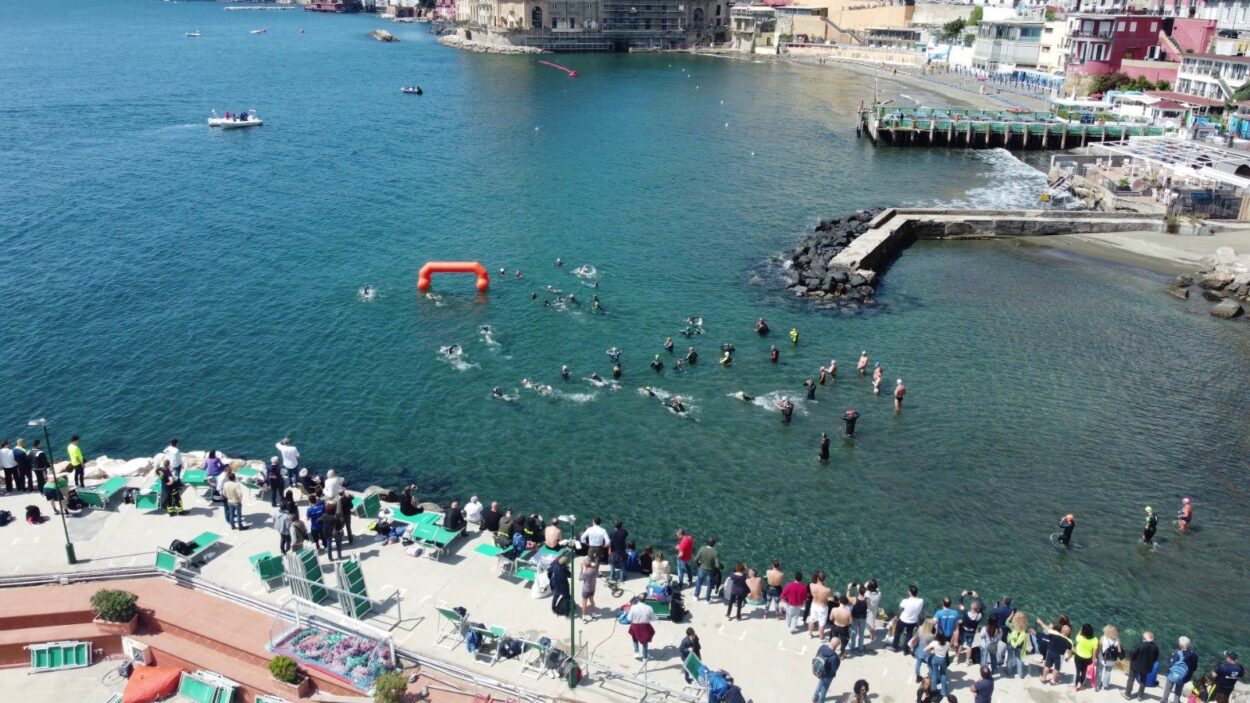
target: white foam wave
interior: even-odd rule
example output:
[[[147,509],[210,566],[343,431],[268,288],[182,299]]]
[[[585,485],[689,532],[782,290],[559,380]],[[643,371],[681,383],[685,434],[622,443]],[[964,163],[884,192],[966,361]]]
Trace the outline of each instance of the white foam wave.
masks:
[[[983,150],[968,150],[968,157],[987,166],[987,184],[969,189],[962,197],[946,200],[939,200],[922,204],[933,207],[958,208],[1001,209],[1051,208],[1066,209],[1081,205],[1073,198],[1056,197],[1048,204],[1041,201],[1041,195],[1048,190],[1046,174],[1020,160],[1004,148]]]
[[[465,357],[463,348],[457,345],[450,345],[439,348],[439,358],[449,364],[458,371],[464,371],[474,368],[480,368],[479,364],[467,361]]]
[[[781,390],[766,393],[753,399],[750,404],[771,412],[781,413],[777,403],[784,399],[791,401],[797,414],[808,415],[805,405],[805,394]]]

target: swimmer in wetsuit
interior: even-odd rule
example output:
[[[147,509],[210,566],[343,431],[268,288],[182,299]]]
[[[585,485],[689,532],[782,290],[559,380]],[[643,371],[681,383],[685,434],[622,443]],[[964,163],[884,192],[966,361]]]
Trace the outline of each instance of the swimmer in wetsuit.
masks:
[[[597,312],[602,312],[603,310],[598,294],[594,294],[592,300],[592,311]]]
[[[674,345],[672,338],[667,336],[664,344],[664,348],[668,353],[673,353]]]
[[[622,350],[614,346],[606,352],[612,362],[615,364],[619,363]]]
[[[656,354],[654,358],[650,365],[652,369],[658,372],[664,368],[664,364],[661,360],[660,355]]]
[[[570,377],[570,371],[567,365],[562,365],[560,374],[563,380],[568,381]]]
[[[613,366],[612,374],[614,379],[620,379],[622,374],[622,369],[619,364]]]
[[[675,363],[675,371],[683,371],[683,359],[678,358]]]
[[[671,401],[670,408],[675,412],[679,414],[684,414],[687,410],[687,409],[682,402],[680,396],[674,396]]]
[[[601,383],[604,381],[597,372],[592,372],[589,378],[593,381],[597,383]]]
[[[816,385],[811,378],[804,382],[804,384],[807,389],[807,400],[816,401]]]
[[[1157,530],[1158,518],[1153,512],[1152,507],[1148,506],[1145,509],[1146,516],[1142,539],[1145,544],[1153,546],[1153,538]]]
[[[859,414],[852,408],[846,411],[842,417],[845,429],[845,435],[848,437],[853,437],[855,433],[855,427]]]
[[[730,350],[725,350],[722,358],[721,358],[719,363],[724,366],[728,366],[732,364],[732,358]]]
[[[687,362],[691,364],[696,364],[698,359],[698,355],[694,348],[695,347],[690,347],[686,356]]]
[[[779,358],[779,352],[776,346],[772,344],[770,351],[770,361],[773,363],[777,363]]]
[[[733,394],[733,396],[745,402],[750,402],[755,398],[747,394],[741,390]]]
[[[536,292],[531,292],[531,300],[536,300],[537,298],[538,297]]]
[[[789,334],[792,344],[793,345],[797,345],[799,341],[799,332],[796,328],[792,328]]]
[[[1059,527],[1063,530],[1058,542],[1066,547],[1070,548],[1072,535],[1076,522],[1073,514],[1066,514],[1059,523]]]
[[[830,439],[827,433],[822,432],[819,453],[819,461],[826,462],[829,460],[830,450]]]
[[[782,418],[783,423],[788,424],[791,420],[794,407],[793,403],[787,399],[783,399],[777,403],[777,407],[781,410]]]

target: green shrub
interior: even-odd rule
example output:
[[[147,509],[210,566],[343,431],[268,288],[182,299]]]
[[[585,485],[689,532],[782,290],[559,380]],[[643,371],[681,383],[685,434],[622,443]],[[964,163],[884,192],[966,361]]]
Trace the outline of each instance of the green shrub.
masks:
[[[295,684],[299,682],[302,677],[294,660],[281,654],[272,658],[268,664],[268,668],[273,678],[278,681],[290,684]]]
[[[394,671],[380,674],[375,681],[375,693],[374,697],[375,703],[403,703],[407,688],[407,678],[402,672]]]
[[[118,623],[125,623],[130,621],[135,615],[137,611],[136,604],[137,596],[130,592],[119,590],[101,589],[90,598],[90,605],[97,618],[104,621]]]

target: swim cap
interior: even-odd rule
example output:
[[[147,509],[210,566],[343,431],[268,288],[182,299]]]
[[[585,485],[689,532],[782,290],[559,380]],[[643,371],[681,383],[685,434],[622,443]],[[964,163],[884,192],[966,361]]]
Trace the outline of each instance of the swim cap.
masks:
[[[1069,520],[1074,520],[1074,514],[1070,513],[1066,515],[1065,514],[1064,519]]]
[[[271,456],[270,463],[277,463],[280,459],[276,456],[272,457]]]
[[[1186,498],[1183,498],[1183,504],[1188,504],[1190,503],[1190,499],[1188,497],[1184,497]]]
[[[1145,512],[1147,513],[1151,513],[1153,512],[1151,507],[1150,506],[1146,506],[1145,508]]]

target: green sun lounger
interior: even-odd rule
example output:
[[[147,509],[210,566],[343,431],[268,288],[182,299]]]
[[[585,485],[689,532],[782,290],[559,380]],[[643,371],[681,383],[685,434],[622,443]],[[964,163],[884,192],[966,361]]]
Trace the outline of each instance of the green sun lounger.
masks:
[[[478,546],[474,550],[474,552],[489,557],[497,557],[506,550],[493,544],[483,544]]]
[[[88,507],[103,509],[110,509],[112,499],[125,489],[129,481],[128,477],[113,477],[103,483],[93,487],[78,489],[78,495]]]
[[[691,652],[683,662],[682,666],[685,672],[689,675],[691,682],[683,687],[683,691],[694,691],[696,698],[701,699],[706,697],[706,693],[707,685],[701,675],[705,667],[697,655]]]
[[[447,530],[436,525],[414,525],[412,531],[413,540],[430,548],[430,554],[436,559],[440,558],[450,545],[462,535],[461,531]]]
[[[158,569],[168,573],[172,573],[181,567],[202,565],[210,552],[215,552],[222,539],[220,535],[205,531],[191,540],[197,546],[190,554],[184,555],[178,554],[163,547],[157,547],[155,565]]]
[[[145,511],[152,511],[160,508],[160,492],[155,483],[135,495],[135,506],[136,510]]]
[[[199,671],[194,673],[184,672],[181,677],[175,700],[190,703],[232,703],[238,684],[213,673],[204,671]]]
[[[392,521],[399,522],[415,526],[420,525],[432,525],[438,522],[440,518],[439,513],[424,512],[411,516],[406,516],[395,509],[390,517]]]
[[[504,628],[470,625],[468,631],[479,633],[481,642],[473,653],[475,658],[488,662],[492,665],[499,660],[499,645],[506,633]]]
[[[435,646],[444,649],[454,649],[464,642],[468,626],[465,618],[451,608],[435,607],[440,616],[440,623]]]
[[[281,556],[275,556],[268,552],[261,552],[248,558],[254,572],[266,585],[267,589],[271,591],[282,585],[285,571]]]
[[[353,513],[357,516],[366,519],[373,519],[377,518],[381,510],[381,499],[379,495],[374,492],[364,496],[357,495],[353,496],[352,505]]]

